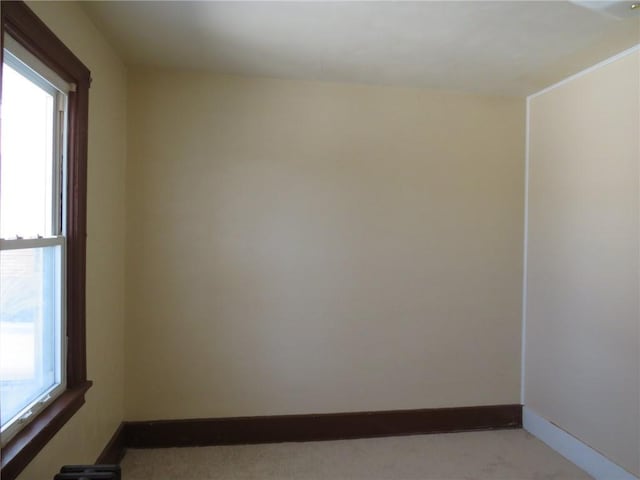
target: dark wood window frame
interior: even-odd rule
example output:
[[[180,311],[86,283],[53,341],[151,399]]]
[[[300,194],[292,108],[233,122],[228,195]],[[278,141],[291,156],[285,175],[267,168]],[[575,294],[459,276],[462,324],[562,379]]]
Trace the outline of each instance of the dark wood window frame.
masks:
[[[89,70],[22,1],[1,1],[1,39],[5,34],[9,35],[67,82],[75,84],[75,92],[70,92],[68,98],[68,124],[66,230],[67,243],[66,276],[66,301],[67,353],[66,390],[31,422],[11,439],[1,450],[1,478],[8,480],[13,480],[84,403],[85,394],[92,384],[87,378],[86,368],[85,289],[86,267],[86,196],[87,174],[88,100],[88,92],[91,80]],[[1,76],[0,72],[0,99],[1,95]],[[0,59],[3,51],[0,47]]]

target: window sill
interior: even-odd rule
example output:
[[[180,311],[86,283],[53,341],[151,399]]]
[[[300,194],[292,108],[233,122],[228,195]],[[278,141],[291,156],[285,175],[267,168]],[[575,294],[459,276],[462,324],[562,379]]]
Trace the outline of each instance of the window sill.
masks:
[[[1,476],[3,480],[13,480],[64,425],[80,408],[85,402],[85,394],[92,384],[90,380],[79,385],[68,389],[63,393],[49,406],[44,410],[30,423],[13,437],[1,451]]]

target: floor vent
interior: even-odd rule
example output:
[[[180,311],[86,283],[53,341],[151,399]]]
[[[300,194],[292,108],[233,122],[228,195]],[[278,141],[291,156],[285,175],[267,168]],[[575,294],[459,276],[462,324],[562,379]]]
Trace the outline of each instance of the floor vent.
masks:
[[[62,467],[59,473],[55,475],[54,480],[121,480],[121,469],[119,465],[68,465]]]

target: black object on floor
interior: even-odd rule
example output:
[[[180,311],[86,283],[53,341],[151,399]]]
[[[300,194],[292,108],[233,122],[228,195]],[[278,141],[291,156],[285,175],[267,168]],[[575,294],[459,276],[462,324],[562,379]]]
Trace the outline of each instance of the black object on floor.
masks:
[[[121,469],[119,465],[68,465],[62,467],[59,473],[55,475],[54,480],[121,480]]]

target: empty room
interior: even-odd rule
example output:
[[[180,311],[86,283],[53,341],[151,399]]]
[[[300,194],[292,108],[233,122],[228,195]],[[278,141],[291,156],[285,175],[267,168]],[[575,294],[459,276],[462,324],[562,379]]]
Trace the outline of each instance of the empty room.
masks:
[[[640,3],[632,1],[232,1],[1,1],[2,57],[0,148],[0,432],[2,480],[193,479],[329,480],[640,479]]]

